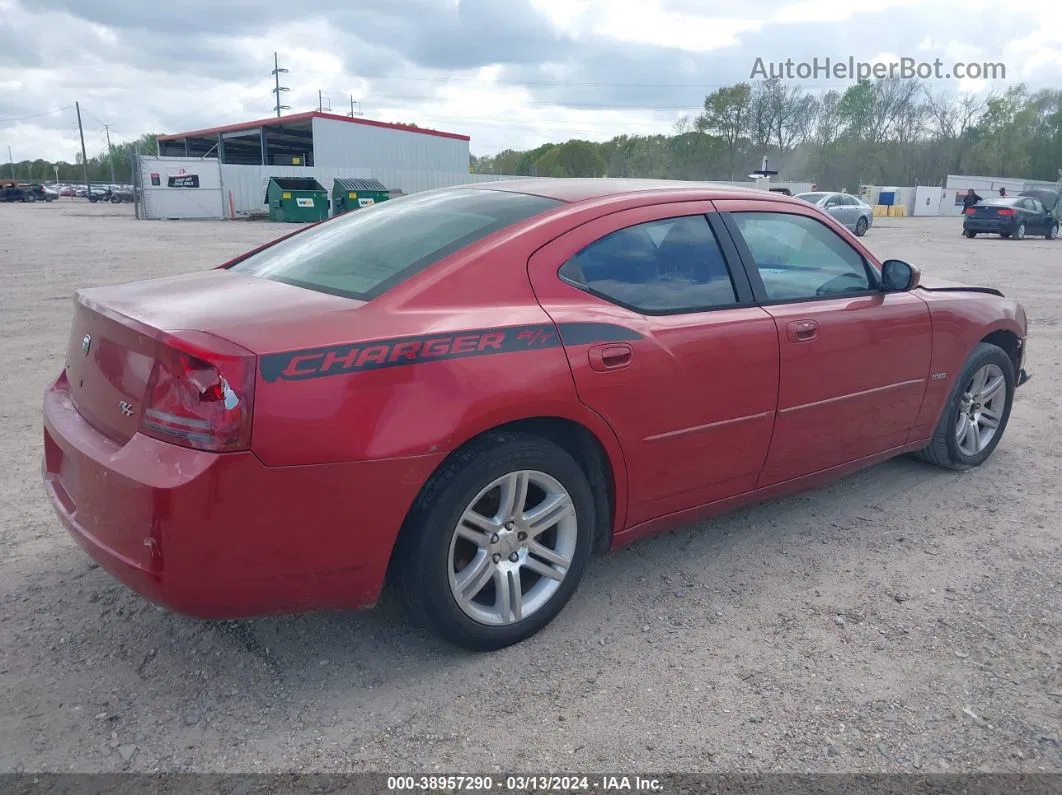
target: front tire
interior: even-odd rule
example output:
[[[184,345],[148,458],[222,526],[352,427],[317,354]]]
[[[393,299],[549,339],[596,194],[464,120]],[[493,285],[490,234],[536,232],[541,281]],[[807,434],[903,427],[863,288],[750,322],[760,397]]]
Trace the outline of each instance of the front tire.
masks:
[[[868,228],[868,223],[865,217],[860,217],[857,221],[855,228],[855,235],[861,237],[865,234]]]
[[[496,650],[525,640],[549,624],[574,594],[590,557],[595,526],[595,505],[588,479],[576,459],[552,442],[525,433],[491,433],[452,456],[429,481],[411,510],[396,548],[393,582],[414,618],[450,643],[476,651]]]
[[[977,345],[959,373],[930,444],[915,454],[918,458],[941,467],[954,470],[963,470],[982,465],[992,453],[1002,437],[1009,420],[1016,384],[1014,365],[1007,354],[997,346],[982,342]]]

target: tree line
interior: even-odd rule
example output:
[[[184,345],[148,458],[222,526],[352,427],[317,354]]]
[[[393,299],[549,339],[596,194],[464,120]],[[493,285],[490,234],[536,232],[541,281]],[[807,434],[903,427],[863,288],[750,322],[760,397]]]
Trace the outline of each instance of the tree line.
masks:
[[[770,168],[781,171],[777,180],[814,181],[820,188],[856,191],[861,184],[898,185],[941,184],[947,174],[981,174],[1056,181],[1062,164],[1062,90],[1051,89],[1031,92],[1022,84],[991,95],[956,94],[933,88],[915,79],[860,80],[842,92],[833,90],[817,95],[775,79],[723,87],[706,96],[700,114],[679,119],[672,135],[621,135],[604,142],[577,140],[547,144],[528,151],[506,150],[492,156],[472,158],[472,171],[480,173],[566,177],[632,177],[719,180],[742,180],[768,156]]]
[[[134,141],[111,145],[110,152],[104,151],[87,159],[89,179],[94,183],[111,183],[111,163],[113,158],[114,178],[117,183],[127,184],[132,182],[132,154],[137,146],[141,154],[153,155],[157,151],[156,134],[146,134]],[[0,165],[0,179],[14,178],[24,182],[55,183],[58,169],[58,182],[84,184],[85,172],[79,152],[73,163],[64,161],[53,162],[40,159],[19,161],[12,164]]]
[[[770,168],[780,170],[779,180],[814,181],[820,188],[857,191],[861,184],[897,185],[940,184],[948,173],[982,174],[1055,181],[1062,166],[1062,89],[1031,92],[1022,84],[988,96],[950,93],[911,79],[860,80],[842,92],[833,90],[818,95],[776,79],[724,86],[705,97],[700,114],[679,119],[671,135],[620,135],[604,142],[577,140],[545,144],[527,151],[508,149],[491,156],[470,158],[473,173],[566,177],[636,177],[719,180],[742,180],[768,156]],[[110,182],[112,157],[116,181],[131,182],[131,154],[135,145],[143,154],[156,152],[155,133],[115,146],[88,159],[89,178],[95,182]],[[14,164],[15,179],[53,183],[58,165],[60,182],[83,182],[84,174],[79,155],[74,162],[23,161]],[[2,165],[0,177],[11,177],[11,166]]]

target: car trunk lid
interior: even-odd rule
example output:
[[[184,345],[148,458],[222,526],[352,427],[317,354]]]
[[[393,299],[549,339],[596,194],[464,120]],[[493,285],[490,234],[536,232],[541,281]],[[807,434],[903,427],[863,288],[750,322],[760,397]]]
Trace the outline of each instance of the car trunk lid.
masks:
[[[968,214],[977,219],[999,219],[1012,218],[1015,214],[1015,210],[1013,207],[998,205],[987,205],[979,204],[972,207],[973,212]]]
[[[280,348],[289,344],[278,331],[287,321],[305,331],[308,317],[331,315],[334,311],[355,309],[363,303],[315,292],[273,281],[216,270],[128,284],[87,289],[76,293],[74,317],[67,348],[65,371],[73,403],[84,419],[104,435],[123,443],[139,430],[150,381],[157,361],[171,347],[172,337],[192,332],[200,339],[216,339],[221,343],[234,343],[254,354],[270,352],[270,342],[280,340]]]

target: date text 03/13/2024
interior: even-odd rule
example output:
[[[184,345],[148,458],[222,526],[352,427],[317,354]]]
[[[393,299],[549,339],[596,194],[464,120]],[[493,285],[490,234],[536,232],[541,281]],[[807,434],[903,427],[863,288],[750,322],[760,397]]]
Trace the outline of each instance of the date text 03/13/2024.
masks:
[[[500,776],[446,775],[416,776],[389,776],[386,782],[387,792],[488,792],[492,791],[509,792],[565,792],[622,791],[663,792],[664,787],[661,781],[654,777],[622,775],[521,775]]]

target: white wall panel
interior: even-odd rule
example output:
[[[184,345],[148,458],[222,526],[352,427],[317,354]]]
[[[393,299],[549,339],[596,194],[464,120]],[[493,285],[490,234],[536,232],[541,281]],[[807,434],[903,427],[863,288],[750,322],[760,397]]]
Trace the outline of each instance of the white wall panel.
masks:
[[[332,168],[386,168],[467,174],[469,166],[469,141],[460,139],[325,118],[315,117],[312,121],[314,145],[314,162],[317,167]]]

